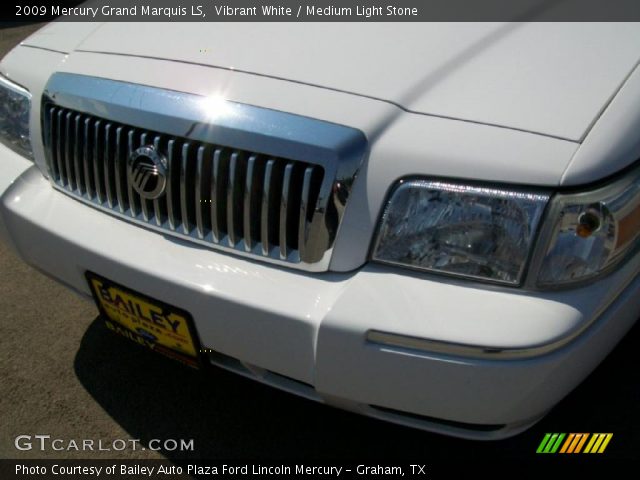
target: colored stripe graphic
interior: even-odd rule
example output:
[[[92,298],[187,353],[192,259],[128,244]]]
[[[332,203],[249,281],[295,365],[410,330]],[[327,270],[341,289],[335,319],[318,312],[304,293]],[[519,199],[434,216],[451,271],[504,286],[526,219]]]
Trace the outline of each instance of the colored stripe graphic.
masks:
[[[560,433],[562,434],[559,434],[556,441],[551,449],[549,453],[555,454],[560,446],[560,445],[566,434],[564,433]]]
[[[569,447],[573,441],[576,435],[575,433],[570,433],[562,447],[559,453],[563,454],[566,453]]]
[[[612,434],[600,433],[594,433],[591,438],[584,452],[585,453],[603,453],[606,448],[612,437]]]
[[[536,451],[536,453],[543,453],[544,448],[548,441],[551,436],[550,432],[549,434],[548,432],[544,437],[542,441],[538,447]]]
[[[578,444],[582,441],[584,442],[584,434],[575,434],[574,439],[569,448],[567,452],[567,453],[571,454],[575,451]]]
[[[589,435],[588,433],[579,434],[581,435],[581,437],[573,453],[580,453]]]
[[[535,453],[553,454],[557,453],[564,454],[593,453],[603,453],[613,437],[613,433],[572,433],[568,434],[562,433],[546,433]]]
[[[564,433],[549,433],[545,435],[536,452],[539,453],[556,453],[562,442],[566,434]]]
[[[564,453],[571,454],[580,452],[589,435],[585,433],[571,433],[567,441],[563,446],[560,453]]]
[[[611,433],[607,433],[605,439],[601,445],[599,450],[598,452],[599,454],[603,453],[611,440],[613,436],[613,434]]]

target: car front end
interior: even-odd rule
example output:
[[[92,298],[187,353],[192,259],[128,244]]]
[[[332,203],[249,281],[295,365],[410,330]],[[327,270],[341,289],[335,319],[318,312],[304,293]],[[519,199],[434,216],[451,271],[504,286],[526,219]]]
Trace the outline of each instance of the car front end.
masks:
[[[313,400],[384,420],[466,438],[495,439],[517,434],[540,419],[600,363],[637,319],[640,308],[640,128],[640,72],[636,67],[640,54],[628,45],[640,35],[636,27],[537,25],[409,26],[397,35],[412,55],[396,54],[380,31],[393,27],[365,25],[345,54],[339,48],[354,33],[340,24],[323,46],[303,41],[301,26],[262,25],[245,30],[243,40],[209,51],[211,35],[242,35],[228,26],[203,25],[187,33],[172,25],[171,39],[156,24],[140,25],[138,45],[125,36],[130,26],[79,24],[64,30],[54,23],[18,46],[0,64],[3,109],[0,124],[0,236],[30,264],[85,297],[100,300],[95,280],[160,304],[191,320],[193,357]],[[605,58],[583,46],[592,28],[617,55]],[[564,41],[550,58],[536,41],[541,31]],[[425,34],[452,40],[447,52],[426,48]],[[437,67],[416,68],[416,50],[429,55]],[[522,65],[513,51],[528,44],[529,63]],[[515,68],[536,68],[537,78],[520,77]],[[296,63],[295,50],[305,48],[308,56]],[[372,85],[360,88],[359,68]],[[391,63],[387,70],[372,51]],[[577,55],[581,62],[558,66]]]

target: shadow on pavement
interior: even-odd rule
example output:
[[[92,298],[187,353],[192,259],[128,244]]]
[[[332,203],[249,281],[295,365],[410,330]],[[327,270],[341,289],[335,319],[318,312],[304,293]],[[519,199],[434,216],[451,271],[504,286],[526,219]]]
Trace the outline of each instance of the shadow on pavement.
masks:
[[[607,451],[607,456],[635,458],[637,441],[632,441],[638,422],[637,406],[640,395],[635,348],[639,341],[640,329],[638,324],[596,372],[538,424],[528,431],[514,438],[497,442],[474,442],[455,439],[389,424],[332,408],[279,391],[217,368],[198,372],[132,344],[108,331],[97,319],[85,333],[75,360],[75,371],[80,382],[106,412],[135,438],[146,444],[152,439],[195,439],[195,452],[165,452],[168,459],[333,460],[437,459],[448,458],[483,459],[512,457],[533,459],[537,446],[545,432],[614,432],[614,438]]]

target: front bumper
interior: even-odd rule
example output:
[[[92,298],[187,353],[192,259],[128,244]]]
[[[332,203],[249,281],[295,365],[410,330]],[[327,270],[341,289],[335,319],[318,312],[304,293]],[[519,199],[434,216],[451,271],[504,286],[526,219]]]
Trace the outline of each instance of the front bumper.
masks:
[[[500,438],[520,432],[538,419],[588,375],[632,325],[640,312],[640,280],[637,276],[640,259],[637,255],[616,273],[587,287],[571,291],[534,293],[456,281],[368,264],[354,272],[312,274],[268,265],[211,250],[141,228],[98,211],[54,190],[34,165],[0,145],[0,234],[8,238],[25,260],[81,294],[90,295],[83,273],[89,270],[192,313],[203,348],[212,349],[211,362],[272,385],[332,405],[403,424],[471,438]],[[399,338],[428,339],[437,349],[407,348],[370,337],[371,331],[393,334]]]

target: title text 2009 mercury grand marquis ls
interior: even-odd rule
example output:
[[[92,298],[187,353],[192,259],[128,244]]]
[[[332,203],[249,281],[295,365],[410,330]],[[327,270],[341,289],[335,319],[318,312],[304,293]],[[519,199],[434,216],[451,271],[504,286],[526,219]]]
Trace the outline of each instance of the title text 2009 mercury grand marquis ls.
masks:
[[[469,438],[499,438],[518,433],[540,418],[595,368],[637,319],[640,305],[640,26],[636,24],[159,24],[50,24],[17,47],[0,63],[0,233],[28,262],[96,302],[108,329],[193,366],[209,362],[303,396],[385,420]]]

